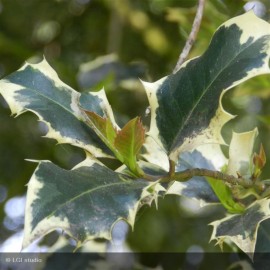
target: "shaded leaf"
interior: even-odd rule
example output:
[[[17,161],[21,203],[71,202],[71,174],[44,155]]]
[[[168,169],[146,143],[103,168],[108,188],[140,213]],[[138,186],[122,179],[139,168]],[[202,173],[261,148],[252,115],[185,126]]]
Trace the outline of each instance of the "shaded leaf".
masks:
[[[169,173],[162,168],[162,167],[155,164],[140,160],[138,163],[140,167],[144,172],[145,174],[153,176],[159,178],[164,177]]]
[[[166,194],[172,194],[189,197],[194,199],[199,200],[202,206],[208,203],[218,203],[219,201],[208,182],[204,177],[195,176],[191,179],[185,182],[181,182],[175,181],[167,190]],[[192,152],[185,152],[181,154],[179,158],[179,162],[176,168],[176,172],[182,171],[187,169],[198,168],[203,168],[207,169],[214,170],[214,168],[210,161],[205,158],[199,151],[195,150]]]
[[[187,197],[199,200],[202,206],[209,203],[216,203],[220,202],[229,212],[234,213],[240,213],[244,211],[245,207],[238,203],[233,199],[233,195],[230,189],[222,180],[196,176],[186,182],[174,182],[172,186],[169,187],[167,194],[183,195]],[[209,159],[206,158],[203,153],[199,152],[197,149],[192,152],[185,152],[181,154],[179,160],[177,168],[176,166],[176,171],[182,171],[188,169],[197,168],[201,168],[213,170],[216,170],[216,168]],[[217,151],[218,148],[214,147],[211,151],[211,146],[209,150],[212,154],[215,153],[218,155],[213,155],[214,159],[220,159],[224,162],[224,157],[222,153]],[[205,152],[207,148],[201,147],[200,149]]]
[[[232,19],[223,24],[216,32],[206,52],[201,56],[184,63],[177,73],[164,78],[154,83],[143,83],[146,89],[151,108],[151,122],[149,134],[158,142],[173,160],[177,161],[178,153],[182,151],[190,150],[201,144],[212,143],[224,143],[223,139],[220,132],[222,127],[233,116],[224,111],[221,102],[222,96],[226,91],[256,75],[269,73],[270,28],[268,23],[256,17],[252,12],[250,12]]]
[[[120,219],[125,219],[132,227],[134,224],[135,216],[140,204],[142,197],[150,195],[145,190],[149,184],[147,181],[137,179],[136,181],[122,178],[120,174],[113,171],[88,158],[73,169],[71,170],[65,170],[48,161],[44,161],[40,162],[28,185],[25,222],[25,233],[23,245],[24,247],[28,245],[37,238],[44,235],[53,230],[60,228],[67,232],[72,237],[78,240],[78,247],[86,241],[95,238],[111,239],[111,229],[115,222]]]
[[[234,215],[230,215],[223,219],[214,222],[209,225],[213,225],[213,232],[210,240],[216,240],[218,244],[222,245],[224,241],[229,240],[233,242],[242,250],[248,255],[252,258],[254,254],[257,237],[258,228],[261,222],[269,218],[270,218],[269,201],[270,200],[264,199],[255,202],[247,208],[243,214]]]
[[[56,73],[45,60],[37,64],[32,64],[26,63],[22,68],[10,75],[0,81],[0,92],[7,102],[11,110],[12,114],[20,115],[26,111],[30,111],[36,114],[42,122],[46,124],[48,128],[48,132],[46,137],[56,139],[58,143],[68,143],[84,149],[98,157],[106,157],[111,155],[111,152],[91,129],[84,123],[85,117],[78,106],[78,102],[80,94],[62,82],[58,77]],[[98,103],[95,109],[100,110]]]
[[[267,219],[260,224],[258,231],[257,240],[256,245],[255,252],[259,254],[262,253],[269,254],[270,250],[270,219]],[[255,257],[256,259],[256,256]]]
[[[129,65],[125,65],[125,64],[121,62],[116,54],[111,54],[107,55],[98,57],[92,61],[80,65],[78,76],[78,82],[81,88],[86,89],[90,89],[99,85],[103,85],[110,84],[118,84],[122,81],[132,79],[136,79],[139,77],[143,77],[145,73],[145,67],[143,63],[133,63]]]

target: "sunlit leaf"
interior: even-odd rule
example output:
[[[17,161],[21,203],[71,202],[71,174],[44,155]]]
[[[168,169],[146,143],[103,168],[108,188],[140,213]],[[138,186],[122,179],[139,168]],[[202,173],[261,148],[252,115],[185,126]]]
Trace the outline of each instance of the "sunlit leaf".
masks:
[[[224,93],[233,87],[257,75],[269,73],[270,71],[268,64],[269,60],[270,46],[270,29],[268,23],[258,18],[251,12],[234,18],[228,21],[218,28],[206,52],[201,56],[185,62],[177,73],[164,78],[154,83],[143,83],[146,89],[151,108],[151,124],[149,133],[155,140],[167,152],[171,159],[177,161],[179,152],[193,149],[199,145],[210,143],[224,143],[221,133],[221,129],[225,123],[233,117],[223,109],[221,101]]]

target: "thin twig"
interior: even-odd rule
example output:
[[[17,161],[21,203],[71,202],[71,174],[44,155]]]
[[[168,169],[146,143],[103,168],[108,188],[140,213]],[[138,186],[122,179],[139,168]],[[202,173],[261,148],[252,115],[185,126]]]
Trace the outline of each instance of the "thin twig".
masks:
[[[180,68],[180,67],[185,61],[193,45],[197,36],[197,34],[199,30],[203,14],[204,7],[205,3],[205,0],[199,0],[198,5],[197,11],[194,20],[190,34],[182,51],[180,55],[176,65],[174,69],[173,73],[176,73]]]
[[[231,185],[240,185],[246,188],[253,186],[253,182],[249,179],[245,179],[240,177],[236,177],[232,175],[225,174],[218,171],[214,171],[206,169],[196,168],[192,168],[194,169],[188,169],[180,172],[176,172],[172,177],[170,176],[166,176],[161,178],[160,182],[164,182],[177,181],[183,182],[187,181],[193,177],[195,176],[199,176],[210,177],[219,180],[221,180]]]

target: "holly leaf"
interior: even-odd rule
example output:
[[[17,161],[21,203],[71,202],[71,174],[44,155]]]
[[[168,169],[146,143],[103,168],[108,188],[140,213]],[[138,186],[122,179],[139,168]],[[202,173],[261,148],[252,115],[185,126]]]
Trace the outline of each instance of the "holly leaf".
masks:
[[[48,161],[41,161],[30,180],[28,185],[25,222],[25,232],[23,244],[24,247],[28,246],[31,242],[55,229],[59,228],[63,230],[72,237],[78,241],[78,247],[88,240],[95,238],[102,238],[111,239],[111,229],[117,220],[124,219],[132,226],[134,225],[135,217],[140,205],[140,201],[146,196],[149,196],[147,189],[149,182],[141,179],[135,179],[123,178],[122,175],[111,170],[88,157],[86,160],[75,167],[71,170],[65,170]]]
[[[183,64],[178,72],[153,83],[143,83],[148,97],[151,108],[151,121],[149,133],[160,146],[165,150],[172,160],[177,161],[180,152],[191,150],[202,144],[213,143],[223,144],[224,142],[220,132],[223,125],[234,117],[223,109],[221,101],[224,93],[233,87],[257,75],[269,73],[270,35],[270,28],[268,23],[256,17],[251,11],[245,14],[234,18],[221,25],[215,33],[209,46],[205,53],[201,56],[188,61]]]
[[[44,122],[49,129],[45,137],[56,139],[58,143],[67,143],[84,149],[97,157],[110,157],[112,153],[89,126],[85,122],[85,117],[78,105],[80,94],[64,83],[60,80],[56,73],[45,60],[37,64],[32,64],[26,63],[21,69],[6,77],[0,81],[0,92],[10,107],[12,114],[19,115],[27,111],[30,111],[37,115],[40,121]],[[95,106],[93,110],[99,112],[104,110],[101,106],[100,98],[97,97],[91,101]]]
[[[102,140],[113,152],[114,148],[114,142],[117,135],[117,130],[110,119],[108,118],[104,118],[100,116],[94,112],[90,111],[85,111],[90,121],[87,121],[96,133]]]
[[[165,151],[156,143],[152,137],[148,136],[146,136],[145,143],[143,144],[141,156],[144,159],[148,162],[156,165],[163,168],[165,171],[169,171],[169,160],[167,155]]]
[[[119,152],[123,159],[123,163],[127,165],[130,169],[131,171],[135,171],[135,172],[139,169],[137,163],[137,155],[139,152],[144,142],[145,138],[145,131],[139,117],[135,117],[137,118],[131,120],[118,132],[114,142],[114,145],[118,152]]]
[[[111,150],[119,160],[123,163],[133,172],[138,175],[142,175],[143,173],[140,169],[137,163],[137,156],[145,140],[145,131],[139,117],[137,117],[129,121],[123,128],[118,130],[113,124],[110,118],[104,118],[93,112],[89,111],[85,111],[88,117],[89,121],[87,121],[96,133],[102,140]]]
[[[111,107],[109,103],[104,89],[101,90],[96,92],[82,92],[79,98],[79,104],[80,108],[87,112],[93,112],[103,118],[108,118],[112,124],[116,129],[119,129],[114,118],[113,112]]]
[[[209,225],[213,225],[213,232],[210,240],[216,240],[218,244],[222,247],[224,241],[228,240],[233,242],[242,250],[252,259],[254,255],[255,248],[257,237],[258,229],[261,222],[269,218],[270,218],[269,200],[265,199],[256,201],[246,209],[244,213],[235,215],[230,215],[223,219],[214,222]]]

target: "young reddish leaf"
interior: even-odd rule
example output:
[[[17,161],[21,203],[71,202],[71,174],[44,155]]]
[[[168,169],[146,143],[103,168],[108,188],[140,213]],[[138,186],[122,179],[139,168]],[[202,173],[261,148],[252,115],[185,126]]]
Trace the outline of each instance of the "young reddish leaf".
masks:
[[[142,173],[137,164],[136,160],[136,156],[138,153],[144,142],[145,136],[145,131],[139,118],[138,117],[129,121],[123,128],[122,130],[118,131],[113,125],[109,118],[104,118],[93,112],[89,111],[85,111],[90,121],[90,126],[95,130],[97,134],[104,142],[114,153],[117,158],[122,162],[133,172],[137,174],[142,174]]]
[[[136,156],[141,148],[144,142],[145,138],[145,129],[144,129],[139,117],[136,117],[128,122],[123,128],[123,129],[118,132],[116,137],[115,140],[114,145],[123,158],[123,161],[131,170],[137,172],[138,168],[136,160]]]
[[[117,134],[117,130],[116,129],[109,118],[104,118],[93,112],[89,111],[85,111],[88,117],[91,121],[91,125],[96,132],[97,134],[112,151],[114,141]]]
[[[262,143],[260,147],[260,151],[259,155],[262,161],[262,168],[265,166],[266,162],[266,156]]]
[[[255,153],[254,152],[253,161],[254,166],[253,173],[253,177],[255,177],[255,178],[259,177],[261,173],[261,169],[265,166],[266,162],[266,157],[264,149],[262,144],[261,143],[259,154]]]
[[[262,144],[261,143],[259,154],[255,153],[253,159],[254,165],[260,169],[262,169],[265,165],[266,161],[266,157],[264,149]]]

